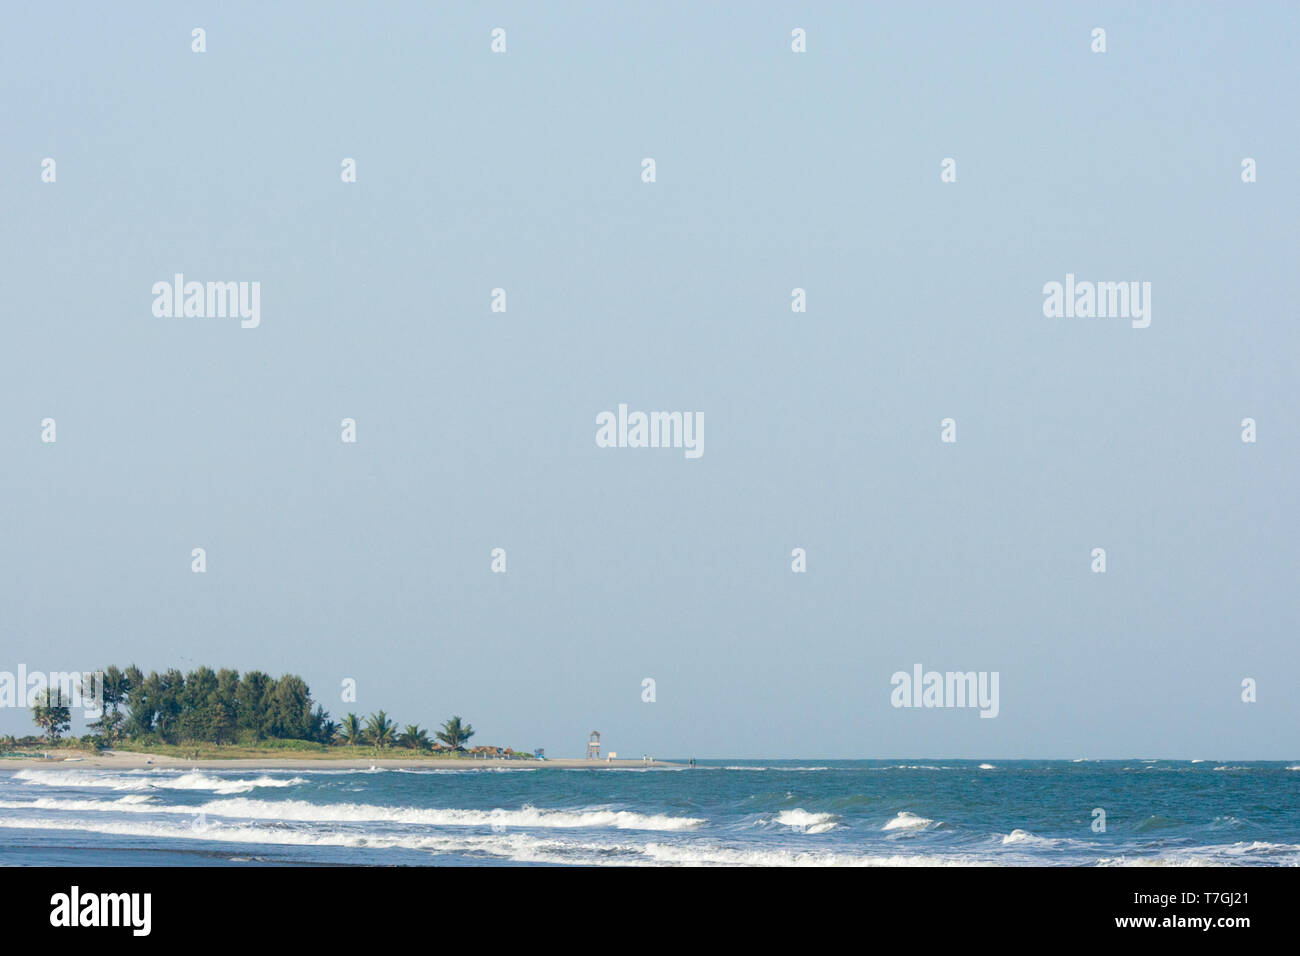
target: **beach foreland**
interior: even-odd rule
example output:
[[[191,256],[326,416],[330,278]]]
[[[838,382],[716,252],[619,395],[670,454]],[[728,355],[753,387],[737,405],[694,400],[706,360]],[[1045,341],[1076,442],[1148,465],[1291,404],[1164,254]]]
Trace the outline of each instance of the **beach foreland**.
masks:
[[[447,770],[504,769],[518,770],[573,769],[633,769],[682,767],[686,765],[656,760],[559,758],[531,759],[459,758],[414,755],[404,756],[336,756],[332,753],[310,756],[196,758],[123,751],[105,751],[95,754],[75,754],[53,749],[48,759],[36,757],[7,757],[0,760],[0,770],[41,768],[130,770],[151,769],[206,769],[311,770],[325,766],[342,769],[416,769]]]

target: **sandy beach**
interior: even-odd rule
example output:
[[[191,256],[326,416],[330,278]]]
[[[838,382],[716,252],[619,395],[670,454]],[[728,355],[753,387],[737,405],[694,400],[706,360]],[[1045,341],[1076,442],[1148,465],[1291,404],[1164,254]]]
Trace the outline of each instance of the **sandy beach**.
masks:
[[[344,769],[382,769],[405,768],[464,770],[483,769],[627,769],[680,767],[684,765],[662,761],[631,759],[600,760],[570,759],[521,760],[418,757],[282,757],[197,759],[132,752],[106,751],[95,756],[63,757],[54,750],[52,759],[30,758],[0,758],[0,770],[35,769],[41,768],[130,770],[156,768],[189,769],[311,770],[325,767]]]

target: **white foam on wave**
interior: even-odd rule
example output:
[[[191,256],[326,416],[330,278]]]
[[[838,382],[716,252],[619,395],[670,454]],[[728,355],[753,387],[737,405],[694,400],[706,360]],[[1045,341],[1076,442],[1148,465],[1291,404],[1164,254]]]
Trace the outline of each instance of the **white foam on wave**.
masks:
[[[600,828],[658,831],[672,831],[696,829],[708,823],[707,819],[646,814],[597,807],[574,810],[540,809],[526,805],[518,810],[433,809],[355,804],[315,804],[298,800],[267,801],[245,798],[214,800],[193,806],[163,805],[147,802],[152,798],[134,796],[120,800],[91,801],[44,798],[28,802],[0,802],[0,809],[35,809],[83,812],[89,811],[192,815],[200,813],[221,817],[313,823],[342,823],[375,822],[409,825],[465,827]]]
[[[129,794],[120,798],[109,800],[71,800],[56,798],[43,797],[28,801],[0,801],[0,809],[13,810],[26,810],[31,809],[65,811],[94,812],[131,812],[152,814],[170,812],[171,808],[157,806],[151,802],[155,798],[142,794]],[[179,811],[183,808],[175,808]]]
[[[560,862],[565,860],[544,853],[549,841],[520,834],[488,835],[394,835],[363,832],[271,827],[245,823],[226,823],[210,820],[201,824],[164,821],[61,820],[46,820],[1,818],[0,829],[63,830],[127,837],[264,845],[428,850],[437,853],[483,852],[521,861]]]
[[[989,770],[996,769],[995,765],[987,763],[981,763],[978,769]]]
[[[906,831],[931,829],[940,825],[936,821],[905,811],[900,811],[895,817],[885,823],[881,830],[885,831],[902,830]]]
[[[964,857],[925,855],[899,855],[877,856],[775,849],[751,849],[704,843],[679,844],[578,842],[561,838],[520,833],[381,834],[315,829],[272,828],[253,824],[225,824],[214,821],[201,825],[164,821],[60,820],[16,820],[0,817],[0,829],[57,830],[84,832],[120,837],[277,846],[360,848],[369,850],[404,849],[439,854],[469,854],[521,862],[597,865],[688,866],[965,866],[991,863]]]
[[[1003,846],[1016,845],[1023,845],[1043,847],[1057,846],[1064,842],[1063,840],[1039,836],[1023,829],[1017,828],[1000,838]]]
[[[420,775],[479,773],[523,773],[536,772],[542,768],[535,767],[432,767],[430,768],[387,768],[393,772]],[[371,768],[375,770],[380,770],[385,768]]]
[[[521,833],[478,834],[467,832],[377,834],[370,832],[209,821],[203,824],[152,820],[118,821],[107,819],[17,819],[0,816],[0,829],[82,832],[121,837],[250,845],[355,848],[369,850],[401,849],[438,854],[469,854],[522,862],[604,865],[759,866],[966,866],[997,865],[1001,860],[979,858],[971,854],[853,855],[845,853],[735,847],[698,841],[687,844],[645,843],[603,843]],[[1300,862],[1300,845],[1256,842],[1178,850],[1155,856],[1098,858],[1099,866],[1186,866],[1261,863],[1295,865]]]
[[[234,779],[215,777],[197,772],[193,772],[170,780],[157,781],[154,785],[160,789],[195,790],[210,790],[220,794],[241,793],[260,788],[285,788],[300,785],[307,782],[304,778],[295,776],[287,779],[270,777],[264,775],[248,779]]]
[[[303,801],[265,801],[243,798],[205,802],[199,809],[214,815],[260,819],[276,819],[309,822],[359,822],[368,821],[439,826],[486,826],[560,828],[603,828],[668,831],[694,829],[707,824],[707,819],[643,813],[599,807],[571,810],[545,809],[525,805],[519,810],[496,809],[488,810],[394,807],[359,804],[316,804]]]
[[[775,818],[775,822],[802,833],[817,834],[826,832],[836,827],[838,818],[834,814],[826,813],[814,813],[798,808],[781,811]]]
[[[1263,864],[1289,866],[1300,866],[1300,845],[1255,841],[1230,844],[1212,845],[1169,851],[1151,855],[1106,857],[1100,858],[1097,862],[1099,866],[1154,867],[1173,866],[1186,867]]]
[[[20,770],[13,777],[29,784],[54,787],[109,789],[119,791],[183,790],[210,791],[221,794],[243,793],[259,788],[284,788],[302,784],[307,781],[303,777],[275,778],[264,775],[253,778],[231,778],[214,776],[196,771],[182,772],[170,771],[117,774],[88,771],[66,771]]]
[[[879,768],[866,768],[872,770],[880,770],[884,771],[893,770],[918,770],[939,771],[957,769],[953,767],[932,765],[893,765]]]
[[[991,865],[991,861],[983,861],[968,857],[932,855],[856,855],[840,853],[775,849],[747,849],[701,844],[659,844],[650,843],[641,850],[650,861],[663,865],[698,866],[860,866],[976,866]]]
[[[627,773],[648,774],[673,773],[693,769],[688,767],[639,766],[609,766],[601,768],[604,773]],[[505,772],[518,772],[512,769]],[[541,769],[539,768],[527,768],[531,769]]]
[[[766,766],[736,766],[725,766],[721,768],[698,768],[702,769],[721,769],[727,771],[756,772],[768,771],[773,772],[815,772],[828,771],[833,768],[825,766],[772,767]]]

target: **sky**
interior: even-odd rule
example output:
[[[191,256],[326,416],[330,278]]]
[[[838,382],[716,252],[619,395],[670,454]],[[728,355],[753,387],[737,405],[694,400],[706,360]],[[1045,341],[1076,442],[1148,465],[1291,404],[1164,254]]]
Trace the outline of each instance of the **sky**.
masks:
[[[438,4],[76,3],[6,7],[0,32],[0,670],[229,667],[301,674],[331,715],[378,710],[425,727],[462,714],[484,743],[579,756],[592,729],[620,756],[1288,759],[1300,756],[1297,356],[1297,6],[1276,4]],[[702,414],[705,450],[596,447],[596,415],[619,407]],[[154,316],[152,286],[179,273],[198,281],[260,282],[260,320]],[[998,672],[1000,712],[892,706],[892,674],[924,670]],[[1151,282],[1151,326],[1117,318],[1045,317],[1043,286],[1081,280]],[[0,733],[33,732],[28,712],[4,708]],[[941,442],[942,419],[957,422],[957,442]]]

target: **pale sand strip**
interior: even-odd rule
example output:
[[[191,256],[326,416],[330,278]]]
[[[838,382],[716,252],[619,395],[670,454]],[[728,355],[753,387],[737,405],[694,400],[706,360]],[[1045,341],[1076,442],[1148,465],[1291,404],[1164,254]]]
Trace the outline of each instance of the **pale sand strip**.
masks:
[[[226,759],[193,759],[119,751],[107,751],[99,755],[70,760],[61,758],[53,751],[54,759],[24,758],[0,758],[0,770],[37,769],[97,769],[126,770],[155,768],[178,769],[318,770],[325,769],[435,769],[458,770],[493,769],[609,769],[672,768],[685,766],[663,761],[643,761],[639,759],[594,760],[576,759],[523,760],[415,757],[342,757],[322,756],[317,758],[287,757],[230,758]]]

